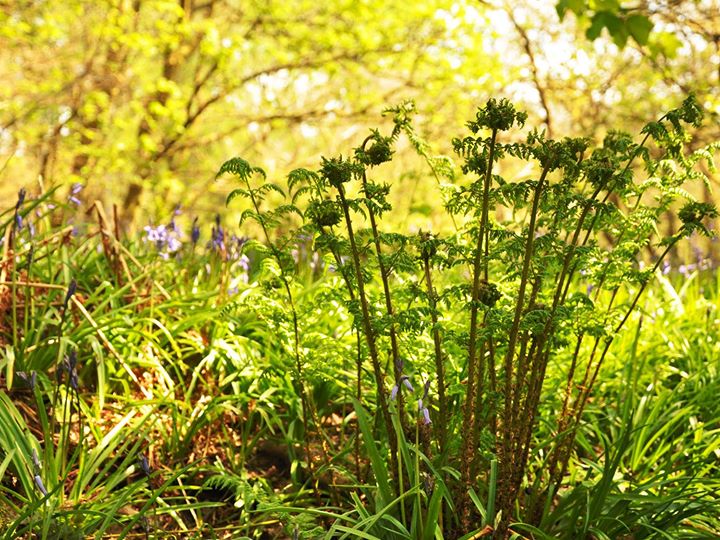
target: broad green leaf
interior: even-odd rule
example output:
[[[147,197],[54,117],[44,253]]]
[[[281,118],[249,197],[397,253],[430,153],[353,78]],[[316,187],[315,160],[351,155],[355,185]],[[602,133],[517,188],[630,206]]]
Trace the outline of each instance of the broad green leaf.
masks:
[[[634,14],[629,16],[626,21],[626,26],[630,34],[639,45],[646,45],[651,31],[653,27],[653,23],[646,16]]]

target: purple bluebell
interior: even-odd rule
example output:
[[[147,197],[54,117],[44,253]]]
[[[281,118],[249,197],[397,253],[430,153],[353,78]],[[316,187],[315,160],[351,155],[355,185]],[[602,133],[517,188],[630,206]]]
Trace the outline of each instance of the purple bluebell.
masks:
[[[34,477],[34,481],[38,489],[43,496],[47,496],[48,494],[41,477],[40,475],[35,475]]]
[[[154,244],[157,251],[161,258],[168,259],[170,254],[177,252],[182,246],[181,233],[175,228],[173,222],[169,226],[161,225],[156,227],[148,226],[144,226],[145,236],[143,239],[146,242]]]
[[[311,269],[315,272],[322,270],[323,264],[323,260],[319,252],[314,251],[310,264]]]
[[[194,247],[197,243],[199,239],[200,235],[200,229],[198,225],[198,217],[194,217],[192,224],[191,233],[191,242]]]
[[[663,263],[662,272],[663,275],[667,275],[670,273],[671,269],[671,265],[669,261],[665,260]]]
[[[84,186],[80,183],[75,183],[71,184],[70,193],[67,200],[75,206],[79,206],[81,203],[80,199],[76,196],[83,190]]]
[[[428,397],[431,382],[429,378],[424,384],[424,389],[422,398],[418,399],[418,410],[423,416],[423,421],[425,425],[429,425],[432,422],[430,416],[428,408],[424,404],[424,400]]]
[[[685,265],[680,265],[678,269],[678,272],[683,276],[687,278],[692,273],[696,270],[697,266],[696,264],[689,264]]]
[[[241,255],[239,260],[238,263],[240,267],[245,273],[249,272],[250,266],[250,260],[247,255],[243,254],[244,255]]]
[[[68,287],[68,289],[64,300],[63,307],[64,310],[67,309],[68,304],[72,296],[76,293],[77,285],[75,278],[72,278]]]
[[[147,458],[144,454],[140,453],[138,457],[138,461],[141,469],[144,474],[148,477],[151,475],[151,469]]]
[[[225,237],[225,232],[221,224],[220,216],[216,215],[215,221],[215,225],[211,231],[211,239],[208,247],[217,251],[222,252],[226,252]]]
[[[32,392],[35,388],[37,378],[37,374],[35,370],[30,371],[32,372],[19,371],[15,374],[28,385]]]
[[[78,392],[79,388],[78,376],[76,367],[75,369],[74,367],[71,372],[70,370],[69,377],[69,384],[70,386],[74,391]]]
[[[175,231],[177,228],[175,219],[182,214],[181,205],[177,204],[174,209],[173,212],[170,222],[168,225],[168,229],[171,231]]]
[[[405,386],[410,392],[414,391],[413,387],[408,376],[402,375],[399,379],[397,384],[394,385],[391,391],[391,400],[396,398],[400,388],[399,385],[401,384]]]
[[[35,448],[32,449],[31,458],[34,466],[37,472],[41,471],[42,469],[38,454]]]
[[[18,210],[23,203],[24,203],[26,196],[26,192],[25,188],[21,188],[18,192],[18,196],[15,209]]]

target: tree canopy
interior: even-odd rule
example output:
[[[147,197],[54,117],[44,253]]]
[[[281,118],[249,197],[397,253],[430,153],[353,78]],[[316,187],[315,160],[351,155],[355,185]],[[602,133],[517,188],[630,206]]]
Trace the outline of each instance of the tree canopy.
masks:
[[[549,131],[602,134],[604,126],[621,124],[631,131],[693,91],[715,118],[720,110],[719,80],[720,15],[713,0],[626,3],[618,0],[568,0],[518,3],[501,0],[449,2],[438,0],[411,3],[381,0],[312,2],[205,0],[70,0],[66,2],[20,1],[5,4],[0,15],[0,73],[6,83],[0,89],[0,160],[6,185],[0,196],[39,179],[45,187],[82,181],[96,195],[117,203],[128,221],[139,205],[152,213],[167,212],[180,199],[212,209],[220,199],[212,196],[212,173],[226,156],[238,153],[259,159],[273,169],[286,170],[298,156],[320,155],[378,123],[382,109],[410,98],[417,102],[419,128],[437,142],[436,152],[448,151],[450,138],[477,105],[491,95],[508,96],[526,107]],[[709,128],[695,136],[705,141],[718,135],[717,123],[709,122]]]

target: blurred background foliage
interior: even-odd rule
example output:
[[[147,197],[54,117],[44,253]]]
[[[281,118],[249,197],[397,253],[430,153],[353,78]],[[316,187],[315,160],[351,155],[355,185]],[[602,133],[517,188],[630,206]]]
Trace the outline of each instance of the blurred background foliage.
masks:
[[[39,192],[60,184],[64,191],[77,181],[87,185],[88,198],[116,204],[126,228],[133,230],[149,220],[165,220],[178,202],[198,213],[221,212],[228,185],[213,178],[219,163],[236,154],[265,165],[271,176],[316,163],[320,156],[355,144],[369,126],[379,125],[382,109],[406,99],[416,100],[418,129],[435,154],[450,153],[450,140],[489,96],[506,96],[530,112],[531,125],[542,125],[551,136],[586,135],[601,139],[608,125],[633,133],[661,111],[677,106],[688,92],[695,92],[711,117],[690,145],[696,148],[720,137],[720,3],[716,0],[568,0],[392,1],[155,0],[0,0],[0,200],[11,201],[20,185]],[[403,199],[395,200],[396,218],[420,226],[434,219],[435,183],[420,181],[431,173],[409,152],[395,161]]]

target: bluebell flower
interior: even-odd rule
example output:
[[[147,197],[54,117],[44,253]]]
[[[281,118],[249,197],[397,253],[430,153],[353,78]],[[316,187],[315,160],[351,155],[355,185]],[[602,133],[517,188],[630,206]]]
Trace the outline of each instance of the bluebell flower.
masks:
[[[424,401],[427,397],[429,392],[431,382],[429,378],[424,384],[424,389],[423,396],[418,401],[418,410],[423,416],[423,421],[425,425],[428,425],[432,422],[430,416],[428,408],[424,405]]]
[[[23,219],[19,212],[20,207],[21,207],[25,200],[26,194],[26,190],[22,187],[18,192],[18,196],[15,208],[14,218],[15,226],[18,230],[22,229],[23,223]]]
[[[41,476],[39,474],[34,476],[34,480],[37,487],[40,492],[43,496],[47,496],[49,494],[48,493],[43,483]]]
[[[71,388],[76,391],[79,389],[77,367],[77,354],[75,350],[71,350],[68,356],[65,357],[62,368],[67,372],[68,376],[68,383]]]
[[[63,306],[63,310],[66,310],[70,299],[76,293],[77,285],[75,278],[72,278],[68,287],[64,301]]]
[[[26,191],[25,188],[21,188],[18,192],[18,196],[15,209],[18,210],[23,203],[24,203],[26,195]]]
[[[238,260],[238,264],[243,271],[247,274],[249,272],[250,266],[250,260],[247,255],[243,254],[242,254]]]
[[[35,448],[32,449],[31,458],[34,466],[36,470],[36,472],[38,472],[42,470],[41,464],[39,460],[39,457]]]
[[[143,239],[146,242],[154,244],[159,255],[164,259],[168,259],[170,254],[177,252],[182,247],[181,234],[171,222],[171,226],[160,225],[156,227],[148,226],[144,226],[145,236]]]
[[[231,260],[239,260],[242,256],[243,247],[247,242],[249,238],[242,236],[242,237],[235,234],[232,234],[227,245],[223,244],[227,249],[227,257]]]
[[[671,265],[669,261],[667,260],[666,259],[663,263],[662,272],[663,275],[667,275],[670,273],[671,269]]]
[[[432,421],[430,417],[429,411],[427,407],[423,407],[421,410],[423,414],[423,421],[425,425],[428,425],[432,423]]]
[[[315,251],[314,250],[310,265],[312,272],[318,272],[322,270],[323,264],[323,260],[319,252]]]
[[[397,384],[394,385],[391,391],[391,400],[396,398],[400,388],[399,385],[401,384],[405,386],[410,392],[415,391],[410,381],[408,376],[402,375],[399,379]]]
[[[697,266],[697,265],[693,264],[689,264],[687,265],[680,265],[678,269],[678,272],[683,276],[687,278],[690,274],[696,270]]]
[[[31,391],[34,391],[36,385],[37,377],[37,373],[34,369],[30,373],[22,371],[16,372],[16,375],[22,380],[30,387]]]
[[[78,207],[81,203],[80,199],[76,196],[83,190],[84,186],[80,183],[73,183],[70,189],[70,193],[68,197],[68,201],[74,205]]]
[[[144,474],[148,477],[151,475],[151,469],[147,458],[144,454],[140,453],[138,457],[138,461],[141,469]]]
[[[192,224],[191,233],[191,242],[194,247],[197,243],[199,239],[200,235],[200,229],[197,223],[198,223],[198,217],[194,217]]]
[[[223,253],[226,251],[225,238],[225,233],[220,220],[220,216],[216,215],[215,221],[215,225],[211,231],[211,239],[208,245],[210,248]]]

